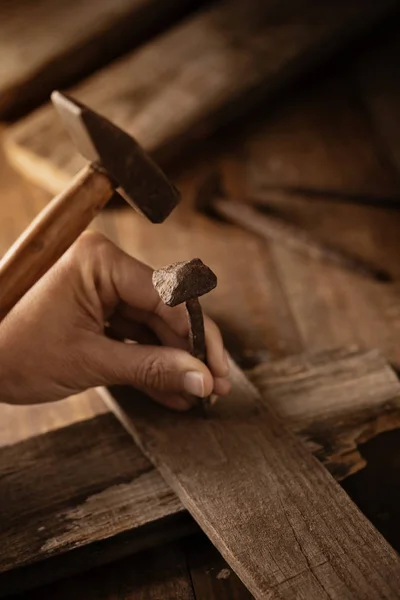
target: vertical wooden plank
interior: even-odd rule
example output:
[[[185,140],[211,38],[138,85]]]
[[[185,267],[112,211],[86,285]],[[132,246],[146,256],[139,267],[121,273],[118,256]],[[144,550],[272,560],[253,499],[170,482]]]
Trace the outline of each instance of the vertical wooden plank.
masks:
[[[400,563],[397,556],[323,468],[283,427],[272,413],[260,403],[259,395],[240,370],[231,365],[233,389],[228,399],[213,406],[209,418],[205,419],[191,413],[177,420],[167,411],[143,399],[133,403],[128,388],[114,389],[110,405],[134,439],[157,467],[162,475],[251,592],[257,599],[274,598],[292,598],[295,590],[299,597],[320,599],[335,596],[345,598],[369,598],[400,597]]]

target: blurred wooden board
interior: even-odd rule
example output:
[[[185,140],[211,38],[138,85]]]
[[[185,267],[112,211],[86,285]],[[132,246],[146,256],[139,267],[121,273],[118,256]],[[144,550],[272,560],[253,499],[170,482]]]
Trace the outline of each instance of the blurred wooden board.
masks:
[[[293,91],[293,95],[272,107],[259,126],[259,131],[246,141],[246,171],[253,195],[268,200],[277,191],[306,196],[312,194],[311,199],[326,201],[376,201],[380,198],[396,200],[399,194],[399,178],[395,170],[382,156],[382,140],[372,128],[370,120],[362,108],[363,96],[358,97],[354,89],[354,72],[366,50],[364,42],[358,52],[336,62],[326,74],[317,74],[304,85],[298,85]],[[374,47],[378,65],[389,62],[380,44]],[[385,102],[387,90],[381,93],[381,101]],[[279,195],[275,204],[277,208],[281,199]],[[393,70],[398,61],[392,60]]]
[[[135,441],[153,463],[225,559],[257,600],[293,598],[294,593],[308,599],[337,596],[351,598],[400,597],[400,559],[323,467],[287,429],[261,399],[260,395],[238,367],[231,363],[232,390],[229,397],[211,407],[207,418],[196,412],[185,413],[178,419],[169,411],[149,401],[144,395],[134,394],[127,388],[113,388],[109,404]]]
[[[201,137],[205,137],[242,111],[248,111],[253,104],[261,102],[304,71],[322,60],[369,27],[396,5],[394,0],[360,2],[353,0],[338,4],[332,1],[323,3],[313,0],[300,3],[254,0],[244,4],[241,0],[225,0],[189,19],[144,47],[101,71],[71,91],[80,100],[94,108],[134,135],[159,160],[169,160],[189,147]],[[57,194],[85,162],[75,151],[52,107],[48,106],[19,123],[10,132],[6,146],[9,159],[26,175],[46,189]]]
[[[176,496],[111,415],[107,413],[3,448],[0,454],[0,467],[3,474],[1,512],[4,518],[0,527],[0,542],[9,549],[0,562],[0,595],[28,588],[65,575],[100,564],[188,533],[194,525]],[[262,399],[323,463],[338,480],[364,467],[364,461],[357,449],[357,444],[384,431],[400,426],[400,385],[394,373],[376,352],[369,353],[347,350],[314,355],[305,355],[258,366],[252,373],[252,378],[262,395]],[[172,415],[177,422],[180,416]]]
[[[195,6],[199,2],[172,0],[118,0],[110,1],[72,0],[67,3],[61,3],[56,0],[18,0],[2,2],[0,6],[0,51],[2,58],[0,66],[0,117],[13,116],[38,102],[47,100],[52,90],[59,86],[64,86],[95,69],[146,39],[152,33],[156,32],[166,21],[180,14],[191,5]]]

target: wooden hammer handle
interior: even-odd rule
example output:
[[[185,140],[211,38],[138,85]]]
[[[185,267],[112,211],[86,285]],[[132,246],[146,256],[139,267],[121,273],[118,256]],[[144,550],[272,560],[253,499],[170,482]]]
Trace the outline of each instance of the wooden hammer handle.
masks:
[[[0,262],[0,320],[2,320],[18,301],[62,255],[85,229],[96,215],[111,198],[114,192],[110,179],[104,174],[96,170],[91,165],[83,169],[71,183],[69,187],[51,201],[40,213],[11,247]]]

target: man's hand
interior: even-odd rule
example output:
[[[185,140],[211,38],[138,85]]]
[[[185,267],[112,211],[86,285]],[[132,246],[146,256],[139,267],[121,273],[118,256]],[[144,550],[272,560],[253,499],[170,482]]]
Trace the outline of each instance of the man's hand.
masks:
[[[26,294],[0,325],[0,401],[16,404],[28,404],[54,401],[99,385],[126,384],[134,386],[170,408],[185,410],[193,404],[194,396],[205,397],[212,393],[224,396],[229,390],[227,361],[219,329],[209,318],[205,317],[205,327],[209,368],[188,353],[188,323],[184,306],[169,308],[162,303],[152,284],[152,269],[127,255],[100,234],[85,233],[45,276]]]

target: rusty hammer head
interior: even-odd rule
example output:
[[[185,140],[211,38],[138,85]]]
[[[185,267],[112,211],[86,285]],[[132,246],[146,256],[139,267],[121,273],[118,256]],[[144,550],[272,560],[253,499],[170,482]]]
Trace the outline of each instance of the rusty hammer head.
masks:
[[[217,286],[217,278],[210,268],[199,259],[197,258],[188,261],[174,263],[153,272],[153,284],[163,302],[167,305],[172,307],[199,297],[209,292]]]
[[[73,141],[82,155],[108,174],[117,190],[130,204],[154,223],[160,223],[164,221],[179,202],[179,192],[168,180],[161,170],[143,150],[133,138],[105,118],[73,99],[55,90],[50,97]]]

